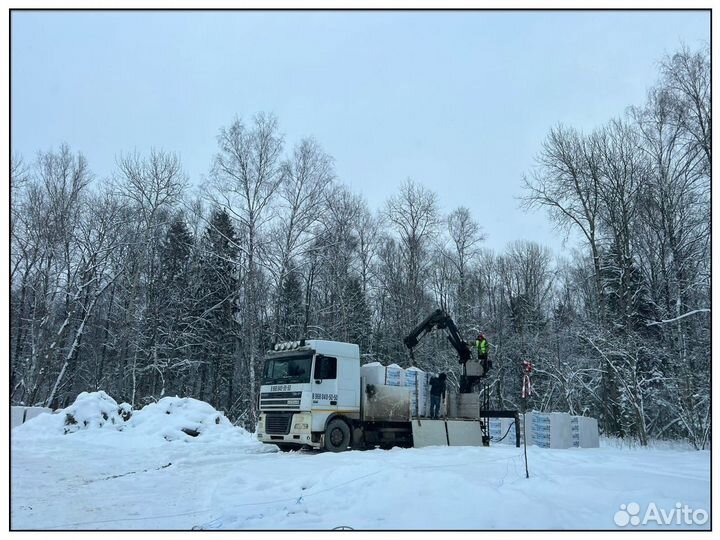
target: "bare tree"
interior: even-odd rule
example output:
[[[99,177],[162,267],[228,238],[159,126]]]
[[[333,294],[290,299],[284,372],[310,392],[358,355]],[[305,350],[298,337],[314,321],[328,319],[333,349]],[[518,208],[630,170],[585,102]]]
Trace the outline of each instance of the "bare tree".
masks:
[[[363,198],[355,226],[355,233],[358,239],[358,249],[361,280],[363,291],[366,295],[370,295],[370,289],[375,277],[374,272],[375,264],[374,264],[379,246],[380,226],[380,218],[371,212],[367,205],[367,203]]]
[[[47,379],[57,367],[72,330],[70,315],[74,309],[75,296],[71,288],[80,280],[82,265],[74,239],[82,216],[82,208],[87,186],[92,177],[84,157],[80,154],[73,156],[67,145],[62,145],[59,150],[39,153],[32,173],[17,185],[16,195],[19,210],[13,225],[13,248],[16,271],[20,273],[15,283],[19,288],[18,303],[13,302],[13,311],[18,317],[13,336],[13,370],[11,378],[16,399],[36,403],[45,394]],[[29,174],[16,163],[15,174]]]
[[[158,254],[160,243],[169,220],[170,211],[181,199],[187,187],[188,181],[178,156],[168,152],[152,149],[147,158],[137,153],[120,156],[117,164],[118,170],[113,179],[116,192],[134,212],[137,220],[134,230],[133,248],[128,255],[128,267],[123,306],[124,324],[127,328],[122,347],[122,357],[128,369],[122,369],[124,378],[129,376],[129,397],[131,405],[135,404],[139,387],[145,378],[152,394],[160,379],[159,340],[161,295],[158,277],[159,273]]]
[[[147,229],[152,228],[155,223],[159,212],[179,202],[187,187],[188,181],[186,176],[182,169],[181,161],[177,155],[159,150],[151,149],[149,156],[145,158],[137,152],[126,155],[121,155],[117,163],[119,171],[117,187],[123,196],[138,209]]]
[[[410,319],[417,318],[417,313],[422,313],[423,297],[423,287],[426,278],[432,243],[438,232],[438,227],[441,223],[436,194],[411,180],[407,179],[401,186],[398,194],[394,196],[387,202],[384,215],[395,230],[398,235],[404,256],[406,258],[409,308],[408,315],[412,314]]]
[[[525,208],[543,207],[548,209],[550,217],[561,229],[568,231],[572,228],[577,228],[588,243],[592,254],[595,272],[595,280],[599,310],[598,315],[602,318],[602,302],[600,275],[600,249],[599,226],[601,203],[600,155],[601,151],[601,134],[585,136],[573,129],[560,126],[551,130],[543,145],[538,160],[539,168],[532,173],[531,179],[523,178],[527,194],[522,197]]]
[[[273,269],[276,290],[280,293],[289,278],[290,273],[300,271],[292,264],[312,246],[313,236],[310,229],[321,219],[322,209],[326,199],[326,193],[334,178],[332,160],[313,139],[305,139],[295,147],[292,158],[284,161],[281,168],[281,182],[278,193],[281,200],[279,220],[273,236],[282,240],[274,243],[270,250],[273,255]],[[287,305],[287,299],[278,297],[275,303],[275,322],[274,337],[279,336],[280,312],[281,306]]]
[[[693,52],[684,45],[681,50],[663,59],[661,66],[662,83],[675,97],[677,105],[677,121],[682,124],[705,155],[704,170],[709,176],[711,160],[711,78],[709,48],[701,51]]]
[[[468,275],[469,269],[474,263],[479,252],[479,245],[485,238],[479,225],[474,220],[468,208],[464,207],[458,207],[447,217],[447,225],[453,250],[449,255],[457,273],[457,289],[456,293],[457,301],[456,305],[457,323],[464,324],[474,317],[472,306],[468,299]]]
[[[259,258],[264,227],[273,217],[271,204],[282,182],[281,154],[284,139],[278,132],[278,124],[275,116],[262,114],[255,116],[249,128],[238,118],[227,128],[221,128],[218,138],[219,150],[214,159],[210,177],[211,181],[209,195],[216,205],[227,210],[239,223],[239,229],[243,236],[238,247],[244,255],[244,262],[242,286],[244,290],[241,316],[244,329],[244,351],[251,422],[257,418],[257,374],[259,366],[258,355],[260,347],[260,324],[263,307],[260,296],[262,289],[262,276]]]
[[[79,266],[75,283],[71,286],[74,290],[71,311],[67,312],[61,328],[71,327],[74,319],[78,321],[69,336],[69,345],[63,355],[62,365],[46,401],[46,407],[53,403],[65,377],[68,379],[66,401],[77,395],[78,390],[74,385],[79,363],[78,356],[81,344],[98,301],[105,290],[115,282],[121,272],[111,267],[112,259],[118,249],[122,249],[120,230],[122,213],[118,201],[106,196],[90,196],[84,203],[84,214],[74,239],[78,246]]]

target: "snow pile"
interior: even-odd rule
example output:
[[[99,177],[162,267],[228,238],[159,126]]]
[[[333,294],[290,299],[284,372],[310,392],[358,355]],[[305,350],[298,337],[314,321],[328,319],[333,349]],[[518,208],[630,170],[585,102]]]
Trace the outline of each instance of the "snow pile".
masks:
[[[207,438],[208,435],[221,434],[230,430],[239,430],[246,434],[245,430],[233,426],[223,413],[215,409],[207,403],[193,398],[165,397],[155,403],[150,404],[134,414],[128,424],[132,431],[138,434],[163,437],[166,441],[183,440],[189,440],[193,438]]]
[[[15,428],[20,433],[29,433],[36,432],[48,435],[67,434],[90,429],[121,429],[131,414],[131,407],[126,403],[118,404],[114,399],[101,390],[94,392],[82,392],[71,405],[64,409],[58,410],[51,414],[43,413]]]
[[[105,432],[113,432],[127,442],[135,445],[162,444],[166,441],[202,441],[224,439],[232,439],[235,443],[257,444],[252,435],[242,428],[233,426],[224,414],[205,402],[193,398],[165,397],[134,412],[128,403],[117,404],[115,400],[103,391],[80,393],[73,404],[52,414],[42,414],[13,429],[13,438],[51,437],[101,429]],[[114,441],[116,445],[120,440],[108,437],[107,442]],[[93,439],[100,442],[95,433]]]

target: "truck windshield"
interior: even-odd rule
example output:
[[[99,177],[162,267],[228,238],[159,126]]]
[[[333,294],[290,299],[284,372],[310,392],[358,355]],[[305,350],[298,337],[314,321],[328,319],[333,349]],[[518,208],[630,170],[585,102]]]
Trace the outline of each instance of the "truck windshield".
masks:
[[[306,383],[310,381],[312,358],[311,354],[306,356],[279,357],[271,358],[267,358],[265,361],[263,377],[263,384],[294,383]]]

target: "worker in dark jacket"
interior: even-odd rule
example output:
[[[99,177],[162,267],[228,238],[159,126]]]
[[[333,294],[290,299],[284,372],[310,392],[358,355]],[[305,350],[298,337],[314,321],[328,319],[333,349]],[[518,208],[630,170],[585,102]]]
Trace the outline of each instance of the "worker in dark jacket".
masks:
[[[440,408],[441,398],[444,399],[446,390],[446,373],[440,373],[438,377],[432,377],[429,382],[430,386],[430,395],[431,401],[430,414],[431,418],[438,418]]]

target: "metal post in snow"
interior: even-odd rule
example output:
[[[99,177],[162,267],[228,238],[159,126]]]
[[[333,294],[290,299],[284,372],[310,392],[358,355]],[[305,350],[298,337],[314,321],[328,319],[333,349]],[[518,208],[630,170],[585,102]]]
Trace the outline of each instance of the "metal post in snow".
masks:
[[[526,478],[529,478],[529,472],[527,458],[527,434],[526,427],[527,399],[532,393],[532,387],[530,378],[530,374],[533,368],[533,364],[526,360],[522,362],[523,376],[521,395],[523,402],[523,430],[524,452],[524,456],[526,472]]]

